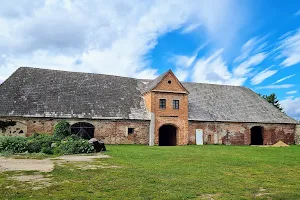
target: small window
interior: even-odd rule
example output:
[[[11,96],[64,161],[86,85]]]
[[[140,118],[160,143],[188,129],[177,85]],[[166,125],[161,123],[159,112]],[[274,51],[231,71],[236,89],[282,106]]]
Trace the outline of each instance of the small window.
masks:
[[[166,108],[166,99],[160,99],[159,102],[159,108],[164,109]]]
[[[168,84],[171,84],[171,80],[170,81],[169,79]]]
[[[179,100],[173,100],[173,109],[179,109]]]
[[[134,128],[128,128],[128,135],[134,134]]]

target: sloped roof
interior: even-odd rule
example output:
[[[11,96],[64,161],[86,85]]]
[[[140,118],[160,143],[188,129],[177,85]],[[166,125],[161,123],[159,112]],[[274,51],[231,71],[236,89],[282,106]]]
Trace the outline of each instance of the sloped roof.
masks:
[[[254,92],[246,87],[222,85],[209,84],[195,83],[182,83],[190,91],[189,100],[189,120],[206,121],[217,121],[240,122],[250,122],[273,123],[297,123],[297,121],[287,116]]]
[[[98,74],[71,72],[33,68],[21,67],[17,71],[0,86],[0,116],[48,117],[55,118],[81,118],[104,119],[134,119],[149,120],[150,116],[146,108],[142,95],[146,91],[154,85],[161,81],[165,74],[154,80],[145,80],[116,76]],[[190,92],[189,97],[189,120],[210,121],[247,122],[276,123],[298,123],[280,111],[253,92],[245,87],[182,82],[183,86]]]
[[[78,118],[111,119],[149,119],[149,114],[145,107],[144,101],[141,94],[141,90],[145,87],[143,83],[137,79],[115,76],[96,74],[71,72],[23,67],[20,68],[0,86],[0,116],[19,116],[42,117],[69,118]]]

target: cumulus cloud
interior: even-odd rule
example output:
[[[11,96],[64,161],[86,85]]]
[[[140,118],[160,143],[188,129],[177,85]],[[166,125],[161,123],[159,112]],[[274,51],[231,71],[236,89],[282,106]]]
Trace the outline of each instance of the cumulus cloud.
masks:
[[[256,76],[251,79],[251,83],[252,85],[256,85],[261,83],[266,79],[272,76],[278,72],[278,70],[269,70],[273,67],[270,67],[266,69],[257,74]]]
[[[241,17],[231,17],[232,10],[238,10],[231,0],[217,1],[211,1],[207,0],[199,2],[195,1],[174,0],[166,1],[141,1],[137,0],[127,1],[116,0],[108,1],[93,0],[86,2],[75,0],[64,0],[26,1],[18,0],[1,2],[0,15],[0,55],[5,54],[5,58],[0,57],[0,70],[2,76],[7,77],[19,66],[34,66],[44,68],[57,68],[65,70],[80,71],[113,74],[136,77],[152,78],[158,75],[156,69],[151,66],[151,62],[147,55],[156,45],[159,37],[169,32],[179,29],[188,24],[185,28],[189,31],[195,30],[200,23],[211,37],[221,41],[230,41],[234,37],[239,27]],[[230,22],[232,26],[224,26]]]
[[[299,97],[297,98],[288,98],[281,101],[280,102],[280,103],[284,109],[285,112],[290,116],[298,120],[300,120],[300,99]]]
[[[296,75],[297,74],[292,74],[294,75],[290,75],[282,78],[274,82],[273,84],[276,84],[288,79]]]

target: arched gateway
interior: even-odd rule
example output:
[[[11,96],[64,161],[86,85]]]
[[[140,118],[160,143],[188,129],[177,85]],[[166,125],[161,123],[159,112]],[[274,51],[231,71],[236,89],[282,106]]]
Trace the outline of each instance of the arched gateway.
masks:
[[[176,146],[177,142],[177,128],[173,125],[164,125],[160,127],[159,132],[159,146]]]
[[[91,124],[86,122],[80,122],[73,124],[71,127],[71,133],[79,136],[85,139],[90,139],[94,137],[94,131],[95,127]]]
[[[251,145],[263,145],[263,127],[259,126],[255,126],[251,128]]]

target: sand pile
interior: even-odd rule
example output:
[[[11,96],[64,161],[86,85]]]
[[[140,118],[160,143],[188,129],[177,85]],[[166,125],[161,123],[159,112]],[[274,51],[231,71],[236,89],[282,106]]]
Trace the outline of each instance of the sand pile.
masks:
[[[271,146],[276,147],[288,147],[290,146],[285,143],[281,141],[279,141],[275,144]]]

